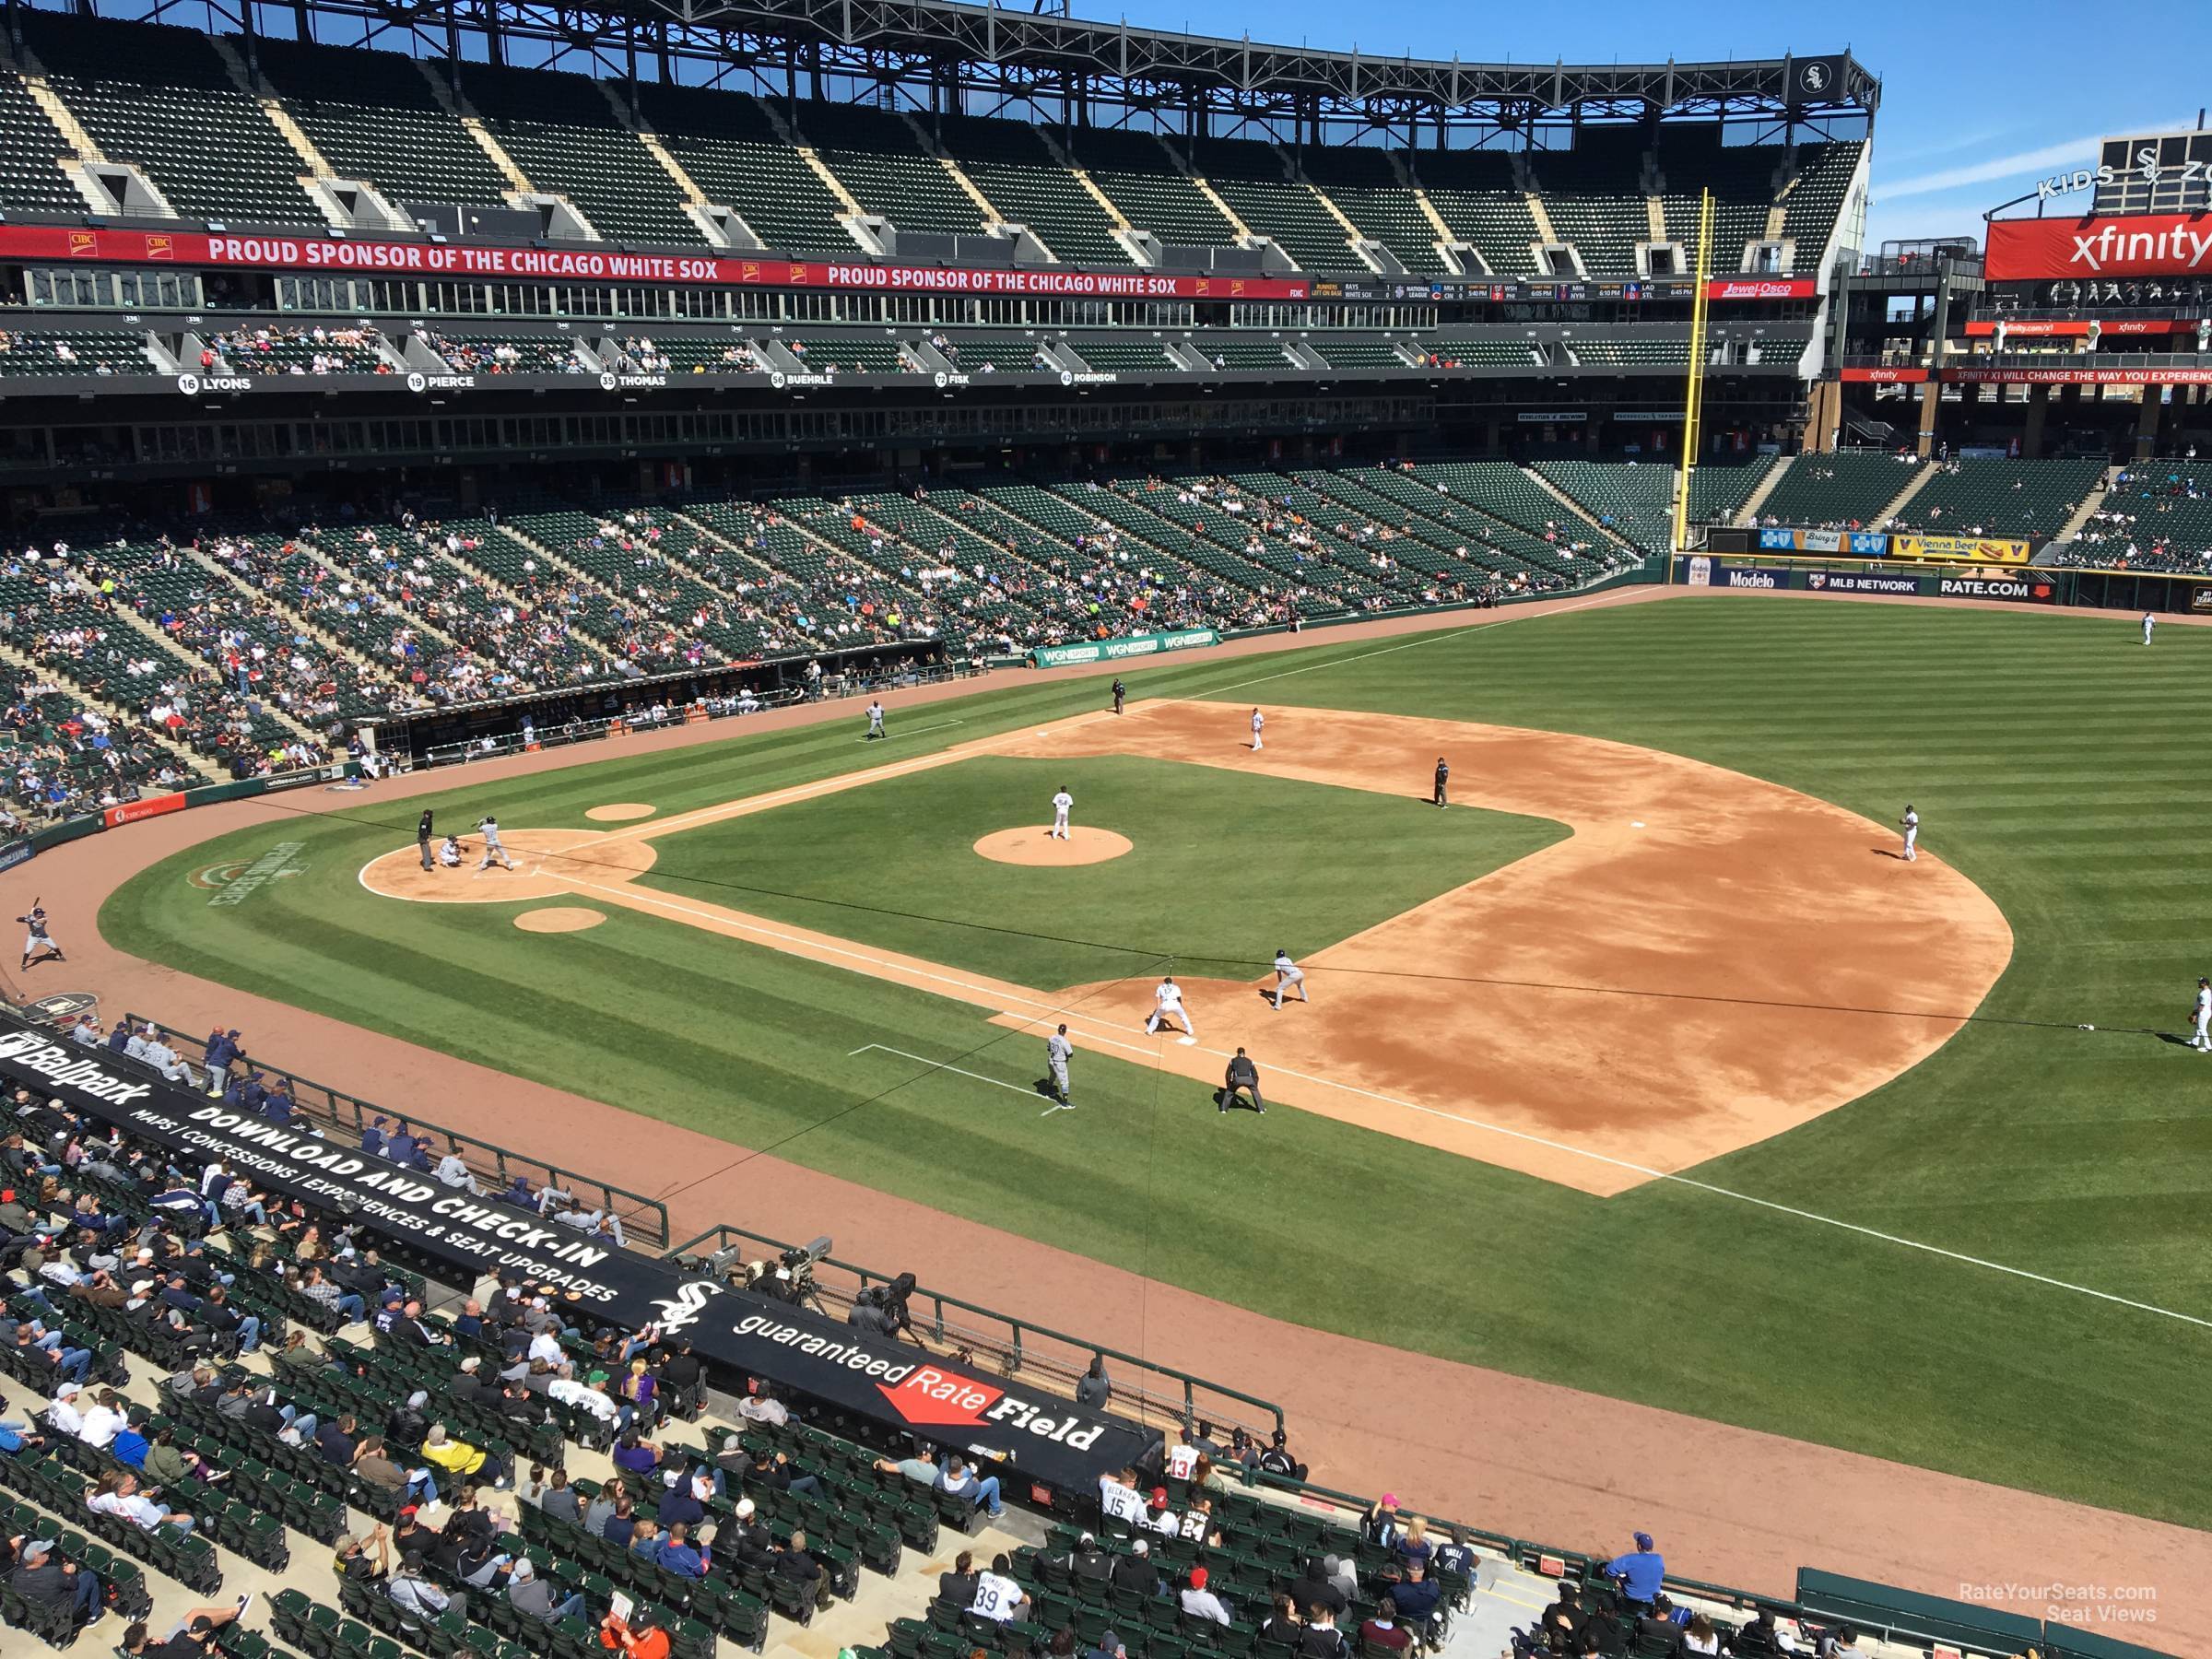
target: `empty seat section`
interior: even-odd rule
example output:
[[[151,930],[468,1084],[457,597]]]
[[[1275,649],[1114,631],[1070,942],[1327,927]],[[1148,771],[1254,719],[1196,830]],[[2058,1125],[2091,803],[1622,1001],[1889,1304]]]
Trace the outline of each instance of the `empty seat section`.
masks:
[[[111,160],[136,164],[179,213],[189,218],[241,224],[320,226],[324,218],[297,181],[304,166],[253,99],[239,89],[209,39],[194,29],[28,11],[21,14],[26,44],[46,71],[53,88]]]
[[[1115,224],[1090,193],[1052,156],[1037,128],[1023,121],[947,116],[938,124],[939,143],[1006,220],[1026,225],[1064,263],[1125,266],[1134,262],[1114,238]]]
[[[73,147],[14,76],[0,76],[0,208],[12,215],[75,218],[85,212],[85,201],[57,163]]]
[[[462,73],[465,98],[536,191],[565,196],[604,237],[616,241],[699,246],[704,239],[684,212],[684,194],[636,135],[618,122],[602,84],[583,76],[469,64]]]
[[[1513,182],[1512,157],[1502,152],[1424,151],[1414,159],[1414,171],[1430,201],[1459,240],[1470,243],[1483,257],[1495,276],[1522,277],[1536,274],[1531,246],[1542,239],[1524,192]]]
[[[957,335],[947,336],[946,355],[959,371],[972,373],[987,370],[995,373],[1047,371],[1047,368],[1036,359],[1045,342],[1040,339],[1001,336],[975,336]]]
[[[1688,365],[1688,343],[1687,336],[1666,337],[1627,336],[1597,337],[1570,335],[1566,343],[1577,360],[1585,365]]]
[[[1645,550],[1663,549],[1668,543],[1675,474],[1670,464],[1603,464],[1576,460],[1536,463],[1535,469],[1598,520],[1602,524]]]
[[[749,95],[653,83],[640,88],[642,120],[712,202],[733,208],[771,251],[804,255],[854,255],[859,248],[839,222],[846,207],[796,150],[782,140],[760,108]]]
[[[1784,232],[1797,243],[1797,269],[1816,269],[1841,215],[1864,145],[1860,140],[1801,145],[1797,150],[1795,180],[1783,188]]]
[[[1395,344],[1387,340],[1339,339],[1324,337],[1307,339],[1304,344],[1320,354],[1334,368],[1407,368],[1406,359]]]
[[[1237,140],[1205,139],[1194,144],[1193,167],[1254,234],[1269,237],[1304,270],[1328,272],[1361,271],[1366,268],[1351,250],[1347,231],[1306,185],[1288,179],[1283,153],[1271,144]]]
[[[1771,146],[1723,146],[1720,128],[1695,126],[1682,128],[1662,127],[1657,139],[1656,161],[1664,182],[1663,210],[1669,237],[1684,246],[1685,272],[1694,271],[1699,228],[1700,191],[1710,189],[1715,200],[1711,268],[1719,275],[1741,271],[1745,247],[1764,240],[1783,151]]]
[[[1641,129],[1585,129],[1570,150],[1535,152],[1527,159],[1558,239],[1574,245],[1593,278],[1634,278],[1638,274],[1635,244],[1650,240],[1649,212],[1641,183],[1644,135]]]
[[[1527,367],[1538,361],[1534,347],[1525,340],[1508,335],[1416,342],[1416,348],[1437,361],[1435,366],[1506,367]]]
[[[367,182],[391,202],[496,205],[503,203],[509,182],[477,142],[439,104],[420,65],[411,58],[360,47],[333,48],[265,39],[256,43],[263,75],[338,176]]]
[[[791,347],[811,372],[838,371],[851,373],[896,373],[907,371],[897,340],[882,338],[871,339],[837,337],[793,343]]]
[[[932,155],[927,154],[906,119],[894,112],[864,107],[810,103],[802,108],[803,135],[865,210],[886,218],[903,230],[944,234],[982,235],[984,214]]]
[[[1236,246],[1237,230],[1175,161],[1156,135],[1114,129],[1069,132],[1064,141],[1071,155],[1135,228],[1151,232],[1165,245],[1196,247]]]
[[[1201,335],[1190,342],[1197,352],[1218,368],[1232,371],[1281,371],[1293,367],[1279,341],[1226,340],[1210,335]]]
[[[159,371],[146,354],[147,336],[142,330],[44,330],[0,332],[0,377],[16,378],[95,374],[152,374]]]
[[[1448,268],[1436,248],[1437,231],[1401,177],[1391,154],[1370,147],[1306,150],[1300,158],[1304,172],[1367,237],[1382,244],[1413,274],[1446,275]]]
[[[1889,454],[1873,452],[1841,452],[1830,454],[1806,454],[1795,457],[1761,507],[1761,517],[1785,525],[1839,526],[1853,523],[1873,527],[1886,507],[1911,482],[1912,470]]]
[[[1161,373],[1181,371],[1180,366],[1169,358],[1164,346],[1159,341],[1075,340],[1068,343],[1080,358],[1093,369],[1106,371]]]
[[[2106,469],[2099,459],[2031,460],[1961,459],[1939,469],[1899,513],[1898,526],[1933,533],[2028,538],[2051,535],[2061,529]]]

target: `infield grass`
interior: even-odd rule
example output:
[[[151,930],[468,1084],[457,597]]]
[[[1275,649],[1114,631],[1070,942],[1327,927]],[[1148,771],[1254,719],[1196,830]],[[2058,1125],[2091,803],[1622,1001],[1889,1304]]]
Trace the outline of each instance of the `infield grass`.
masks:
[[[1127,672],[1133,693],[1368,709],[1584,732],[1675,751],[1806,791],[1885,822],[1916,804],[1927,848],[1960,866],[1998,901],[2016,933],[2015,959],[1973,1023],[1930,1060],[1861,1101],[1696,1171],[1698,1180],[1788,1210],[1662,1181],[1606,1201],[1294,1111],[1233,1121],[1233,1157],[1182,1157],[1204,1091],[1103,1056],[1079,1058],[1080,1111],[1041,1122],[1017,1097],[855,1047],[886,1043],[1019,1082],[1036,1075],[1035,1041],[982,1028],[973,1009],[622,911],[591,932],[547,938],[513,930],[511,907],[400,907],[356,885],[360,864],[409,840],[419,805],[361,799],[340,822],[285,816],[155,866],[113,896],[99,920],[111,941],[159,961],[629,1107],[1288,1319],[1690,1413],[2200,1526],[2212,1520],[2195,1447],[2212,1408],[2212,1330],[2020,1276],[2040,1276],[2212,1319],[2212,1063],[2169,1040],[2212,955],[2211,781],[2198,741],[2212,631],[2169,628],[2146,650],[2129,621],[1716,595],[1272,656]],[[853,725],[778,733],[549,774],[487,795],[465,778],[432,805],[473,818],[492,804],[509,826],[582,824],[586,806],[639,799],[673,813],[873,763]],[[1099,706],[1100,681],[1046,681],[1033,690],[942,706],[964,725],[912,739],[904,755]],[[190,873],[298,841],[306,874],[215,909]],[[917,877],[896,908],[961,920],[979,894]],[[1195,892],[1178,896],[1175,928],[1238,937],[1249,923]],[[1275,824],[1221,827],[1239,856],[1283,861],[1301,854]],[[790,883],[836,814],[828,801],[758,886]],[[1881,1233],[2009,1265],[2018,1276],[1903,1246]],[[866,888],[864,867],[838,862],[815,881]],[[1296,900],[1265,924],[1301,936]],[[1130,916],[1130,941],[1148,945],[1157,917]],[[532,1010],[529,1021],[484,1019],[487,1006]],[[375,1078],[329,1078],[371,1096]],[[842,798],[862,818],[874,789]],[[767,836],[783,809],[747,821]]]

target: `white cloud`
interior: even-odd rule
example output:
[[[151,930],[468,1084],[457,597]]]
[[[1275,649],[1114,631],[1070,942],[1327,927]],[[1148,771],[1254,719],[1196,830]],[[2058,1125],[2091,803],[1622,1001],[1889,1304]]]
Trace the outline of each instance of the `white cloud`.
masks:
[[[1941,192],[2048,170],[2095,165],[2102,133],[2071,138],[2030,149],[1989,158],[1984,160],[1874,185],[1877,198],[1887,200]],[[2150,132],[2179,130],[2185,123],[2137,124],[2137,130]]]

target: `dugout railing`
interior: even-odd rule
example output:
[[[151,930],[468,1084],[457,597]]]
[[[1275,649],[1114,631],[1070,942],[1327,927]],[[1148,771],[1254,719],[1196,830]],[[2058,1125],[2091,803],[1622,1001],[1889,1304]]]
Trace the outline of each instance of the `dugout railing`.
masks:
[[[1225,1436],[1240,1427],[1264,1445],[1286,1424],[1282,1408],[1271,1401],[1084,1337],[1074,1335],[917,1284],[907,1301],[914,1333],[934,1351],[993,1368],[1009,1378],[1019,1374],[1068,1396],[1095,1355],[1108,1360],[1113,1414],[1174,1431],[1198,1422],[1211,1423]],[[744,1262],[763,1261],[772,1269],[781,1255],[797,1247],[788,1242],[724,1223],[666,1251],[667,1257],[714,1261],[721,1271]],[[830,1256],[813,1264],[814,1285],[823,1312],[844,1318],[861,1291],[889,1284],[898,1276]]]
[[[671,1230],[666,1205],[582,1172],[456,1131],[415,1113],[378,1104],[316,1082],[254,1054],[243,1063],[268,1077],[281,1077],[291,1085],[299,1116],[329,1138],[358,1147],[365,1132],[381,1117],[391,1129],[403,1123],[427,1142],[433,1161],[450,1145],[458,1147],[473,1175],[492,1194],[507,1187],[520,1174],[538,1188],[552,1186],[570,1193],[582,1207],[607,1212],[619,1219],[626,1242],[656,1253],[666,1249]],[[128,1013],[124,1018],[134,1029],[151,1029],[196,1072],[206,1072],[206,1041],[154,1020]],[[100,1051],[110,1060],[148,1070],[128,1055],[109,1053]]]

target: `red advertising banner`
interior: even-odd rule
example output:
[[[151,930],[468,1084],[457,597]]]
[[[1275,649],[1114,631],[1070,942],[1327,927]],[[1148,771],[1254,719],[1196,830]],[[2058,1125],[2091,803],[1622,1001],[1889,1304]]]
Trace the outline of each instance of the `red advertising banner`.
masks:
[[[1928,380],[1930,371],[1925,367],[1844,367],[1840,372],[1840,378],[1843,382],[1890,384],[1924,383]]]
[[[1156,273],[1081,271],[1063,267],[980,268],[870,265],[863,261],[796,261],[765,257],[641,253],[590,247],[520,248],[295,236],[69,229],[62,227],[0,226],[0,261],[86,259],[121,263],[168,262],[176,264],[386,276],[642,281],[666,284],[818,288],[985,295],[1088,298],[1304,300],[1312,286],[1306,278],[1167,276]]]
[[[1984,275],[1992,281],[2044,280],[2132,276],[2212,274],[2212,218],[2167,214],[2078,219],[2002,219],[1989,221]]]
[[[1947,383],[2013,384],[2154,385],[2212,384],[2212,368],[1971,367],[1945,367],[1940,377]]]
[[[1815,279],[1808,277],[1746,277],[1710,279],[1707,288],[1708,300],[1777,300],[1813,298],[1816,292]]]
[[[102,816],[105,826],[112,829],[125,823],[141,820],[180,810],[186,806],[186,797],[182,792],[150,796],[105,809]]]

